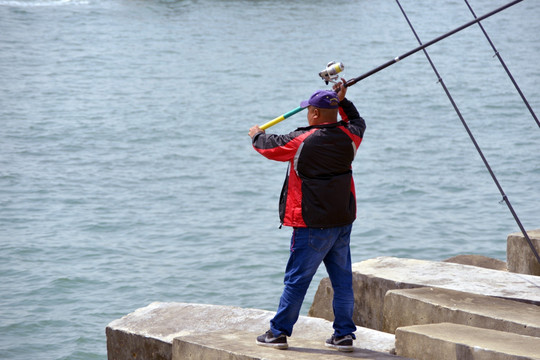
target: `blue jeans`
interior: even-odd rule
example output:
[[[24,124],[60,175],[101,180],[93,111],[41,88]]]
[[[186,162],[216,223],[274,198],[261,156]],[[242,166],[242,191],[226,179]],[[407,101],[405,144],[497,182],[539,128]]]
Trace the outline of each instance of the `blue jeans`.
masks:
[[[323,261],[330,278],[334,292],[333,304],[334,318],[333,328],[336,336],[354,335],[356,327],[352,319],[354,306],[354,297],[352,285],[352,271],[351,267],[350,242],[351,225],[322,229],[316,228],[295,228],[292,235],[290,257],[286,269],[284,281],[284,288],[276,315],[270,322],[270,328],[275,337],[283,334],[291,336],[294,325],[298,319],[302,303],[311,281],[319,266]]]

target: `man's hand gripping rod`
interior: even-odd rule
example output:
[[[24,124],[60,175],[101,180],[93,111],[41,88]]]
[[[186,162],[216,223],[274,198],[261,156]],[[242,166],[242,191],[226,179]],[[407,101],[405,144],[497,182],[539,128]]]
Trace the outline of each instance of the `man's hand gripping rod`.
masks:
[[[332,61],[333,62],[328,63],[326,68],[318,74],[325,82],[328,85],[329,82],[336,83],[338,78],[338,73],[344,70],[344,66],[341,62],[337,63]],[[301,107],[298,107],[268,122],[264,124],[259,127],[260,129],[264,130],[276,124],[297,113],[305,109]]]

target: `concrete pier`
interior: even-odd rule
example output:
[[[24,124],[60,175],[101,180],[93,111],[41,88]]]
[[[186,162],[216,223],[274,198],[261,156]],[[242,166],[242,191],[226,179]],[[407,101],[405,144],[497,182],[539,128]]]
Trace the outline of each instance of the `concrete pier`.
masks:
[[[290,338],[288,350],[278,350],[255,345],[253,339],[253,333],[236,331],[232,333],[226,332],[218,332],[205,335],[196,335],[174,338],[172,350],[172,359],[211,360],[217,359],[240,360],[324,360],[366,359],[375,360],[395,360],[404,359],[403,357],[395,356],[385,353],[372,351],[358,347],[353,353],[345,353],[322,347],[320,341],[301,338]]]
[[[452,263],[389,257],[380,257],[353,264],[353,284],[355,296],[355,303],[354,322],[359,325],[382,331],[384,320],[384,299],[387,291],[397,289],[409,289],[423,287],[429,287],[446,289],[523,302],[534,305],[540,305],[540,277],[513,273]],[[312,305],[309,311],[309,316],[320,317],[331,321],[333,317],[332,310],[332,300],[333,292],[329,279],[324,277],[320,283]]]
[[[353,284],[355,295],[354,320],[358,327],[354,353],[342,353],[326,348],[323,343],[332,333],[332,288],[328,278],[322,279],[309,312],[310,317],[300,316],[286,351],[257,346],[254,338],[266,331],[275,312],[226,306],[178,303],[153,303],[110,323],[106,328],[108,360],[137,360],[224,359],[231,360],[332,359],[343,360],[348,358],[382,360],[390,359],[447,360],[540,360],[540,276],[508,272],[506,266],[473,256],[474,260],[505,271],[454,263],[471,260],[471,256],[449,259],[456,262],[443,262],[385,257],[376,258],[353,264]]]
[[[303,359],[345,359],[343,358],[397,359],[390,353],[394,351],[395,335],[364,328],[358,328],[355,341],[356,351],[347,355],[325,347],[324,342],[333,332],[332,323],[323,319],[301,316],[295,327],[293,336],[289,338],[289,350],[283,351],[257,346],[255,342],[256,337],[269,329],[269,322],[275,313],[268,311],[227,306],[178,303],[160,303],[156,302],[112,322],[106,327],[108,359],[113,360],[143,360],[218,359],[282,359],[286,358]]]
[[[384,300],[384,324],[383,330],[394,334],[397,328],[405,326],[447,322],[508,332],[530,336],[540,337],[540,307],[524,303],[481,295],[445,289],[430,288],[420,288],[388,291]]]
[[[396,333],[396,350],[399,355],[413,358],[419,360],[531,360],[540,360],[540,338],[526,336],[486,329],[448,323],[440,323],[441,324],[419,325],[399,328]]]

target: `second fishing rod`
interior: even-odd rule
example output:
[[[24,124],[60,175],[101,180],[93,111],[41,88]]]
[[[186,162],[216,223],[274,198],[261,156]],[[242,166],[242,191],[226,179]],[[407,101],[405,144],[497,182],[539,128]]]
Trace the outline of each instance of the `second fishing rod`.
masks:
[[[502,197],[502,201],[504,201],[521,231],[538,263],[540,263],[540,256],[534,245],[529,237],[518,216],[498,180],[471,131],[457,105],[449,91],[445,83],[434,64],[426,49],[422,48],[424,53],[438,80],[446,94],[454,109],[475,147],[485,166],[492,178]],[[399,0],[395,0],[411,30],[420,45],[422,45],[422,42],[407,15]]]
[[[405,53],[357,77],[350,79],[343,85],[349,87],[366,78],[412,55],[444,39],[502,11],[524,0],[515,0],[490,12],[476,18],[454,29]],[[327,68],[319,73],[319,74],[326,83],[337,80],[337,74],[345,68],[342,63],[331,62],[327,66]],[[303,110],[303,107],[298,107],[260,126],[260,129],[265,130],[274,125]]]

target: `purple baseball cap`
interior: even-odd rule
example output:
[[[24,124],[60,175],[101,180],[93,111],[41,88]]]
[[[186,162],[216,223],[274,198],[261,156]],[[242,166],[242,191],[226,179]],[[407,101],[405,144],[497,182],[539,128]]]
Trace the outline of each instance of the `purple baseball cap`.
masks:
[[[311,105],[318,108],[333,109],[338,108],[339,100],[337,96],[336,92],[328,90],[317,90],[310,98],[309,100],[302,101],[299,107],[306,108]]]

